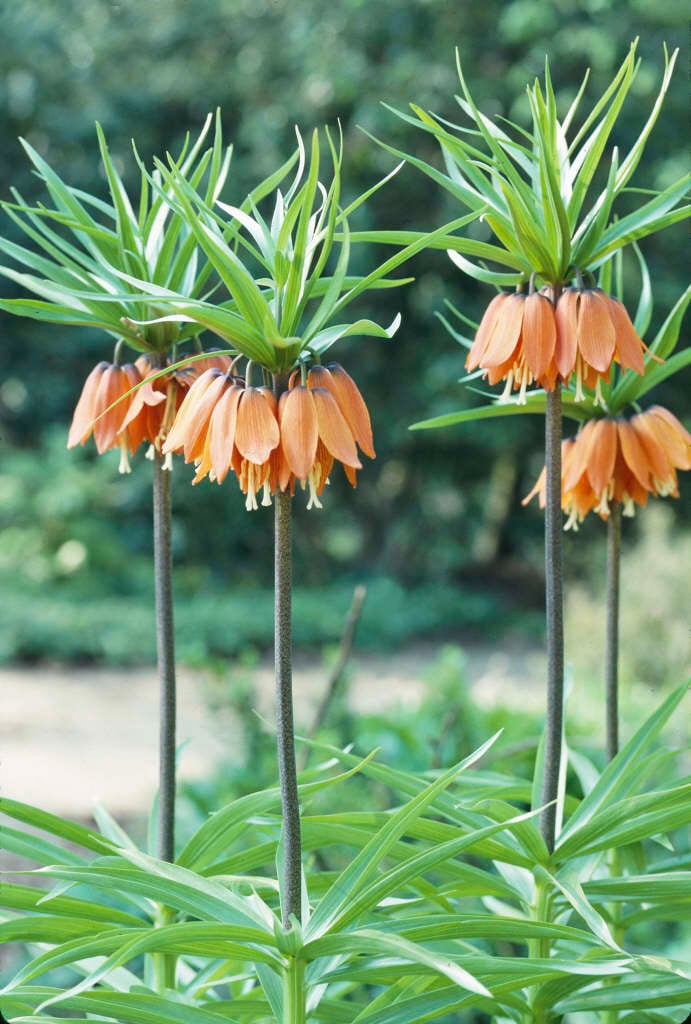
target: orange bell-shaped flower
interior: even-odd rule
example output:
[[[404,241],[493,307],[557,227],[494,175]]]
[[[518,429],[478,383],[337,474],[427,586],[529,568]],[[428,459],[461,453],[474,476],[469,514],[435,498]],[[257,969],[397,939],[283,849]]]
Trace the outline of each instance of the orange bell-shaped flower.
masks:
[[[294,383],[281,397],[279,404],[279,421],[281,433],[281,457],[278,482],[283,491],[297,479],[309,489],[308,508],[321,507],[319,499],[328,480],[334,461],[340,461],[351,484],[356,487],[356,470],[362,468],[357,451],[358,446],[370,457],[375,457],[369,412],[354,381],[337,363],[328,367],[314,366],[307,374],[306,385]]]
[[[527,387],[536,382],[548,391],[554,389],[557,373],[555,358],[557,336],[553,304],[549,298],[538,291],[527,295],[520,293],[509,294],[503,293],[494,298],[485,312],[466,360],[466,368],[471,371],[478,367],[484,369],[491,385],[506,379],[506,394],[512,389],[520,389],[519,403],[524,402]]]
[[[604,519],[609,518],[611,501],[621,502],[624,515],[634,515],[635,505],[644,506],[650,494],[678,497],[676,470],[691,470],[691,435],[671,412],[659,406],[654,406],[644,412],[633,416],[630,420],[605,418],[588,421],[577,436],[562,443],[562,508],[569,515],[565,528],[577,528],[589,511],[593,510]],[[545,505],[545,472],[544,468],[534,487],[524,500],[524,505],[537,495],[542,509]]]
[[[567,288],[562,293],[556,305],[557,342],[555,360],[560,377],[565,383],[576,372],[576,400],[583,397],[582,385],[598,390],[601,380],[609,381],[611,364],[616,361],[625,369],[631,369],[640,374],[644,372],[643,343],[637,334],[623,304],[600,289],[581,289]]]
[[[99,455],[114,447],[121,447],[120,472],[130,472],[129,455],[136,450],[143,438],[140,430],[125,423],[132,398],[127,393],[142,380],[138,369],[134,364],[116,365],[101,361],[91,372],[85,382],[74,413],[68,436],[67,448],[86,443],[92,433]]]

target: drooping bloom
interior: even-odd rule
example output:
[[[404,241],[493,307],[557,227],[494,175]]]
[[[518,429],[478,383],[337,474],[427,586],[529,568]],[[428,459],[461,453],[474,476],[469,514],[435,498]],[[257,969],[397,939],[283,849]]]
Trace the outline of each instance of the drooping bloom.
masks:
[[[211,356],[165,375],[155,376],[161,371],[152,356],[141,355],[134,364],[117,365],[102,361],[88,375],[77,404],[68,436],[67,448],[86,443],[92,433],[99,455],[114,447],[121,448],[120,473],[130,473],[129,458],[145,440],[159,452],[188,388],[205,369],[212,367],[228,370],[231,358],[221,354]]]
[[[479,367],[485,370],[490,384],[506,379],[506,395],[513,389],[520,389],[519,403],[524,400],[526,388],[535,382],[548,391],[553,389],[557,380],[567,383],[575,372],[576,378],[576,399],[583,398],[583,385],[598,392],[602,380],[608,381],[613,361],[640,374],[644,372],[643,343],[637,334],[623,304],[600,289],[583,289],[567,288],[561,293],[555,308],[545,292],[502,294],[496,295],[485,312],[466,360],[466,368],[471,371]]]
[[[147,355],[140,356],[135,363],[144,382],[133,395],[122,427],[139,430],[150,445],[149,457],[153,457],[153,450],[161,452],[176,415],[190,386],[206,369],[215,368],[227,372],[231,363],[230,357],[221,354],[208,357],[162,375],[155,359]],[[163,468],[172,468],[168,456]]]
[[[600,289],[584,289],[566,288],[560,296],[556,306],[557,345],[555,359],[560,378],[565,382],[576,372],[576,400],[583,397],[582,386],[598,390],[601,380],[608,381],[612,362],[618,362],[623,369],[631,369],[640,374],[644,373],[643,342],[638,336],[623,304]]]
[[[97,364],[86,379],[74,413],[68,436],[67,447],[71,448],[85,443],[93,433],[97,451],[101,454],[114,447],[120,447],[121,454],[120,471],[129,472],[129,454],[133,454],[144,438],[141,424],[125,423],[132,399],[127,393],[142,380],[138,366],[132,364],[116,365],[104,361]]]
[[[633,516],[636,504],[642,507],[646,504],[649,494],[678,497],[676,470],[691,470],[691,436],[674,415],[664,408],[657,405],[628,419],[594,419],[587,422],[576,437],[562,442],[562,508],[569,515],[565,528],[577,528],[589,511],[593,510],[604,519],[608,519],[611,501],[621,502],[624,515]],[[524,505],[537,495],[542,509],[545,505],[545,472],[544,468],[534,488],[524,500]]]
[[[247,387],[229,374],[213,367],[205,371],[191,386],[183,402],[163,448],[164,452],[182,451],[186,462],[194,462],[197,469],[193,484],[207,476],[221,484],[231,469],[236,474],[242,490],[247,496],[246,508],[257,509],[257,493],[264,491],[262,504],[268,504],[277,480],[278,462],[272,455],[278,447],[280,438],[275,397],[268,388]]]
[[[471,371],[479,366],[485,371],[491,385],[506,379],[506,394],[512,389],[520,389],[519,402],[523,400],[527,388],[535,381],[547,390],[553,390],[557,375],[556,357],[557,335],[554,308],[549,298],[538,291],[528,295],[500,293],[492,300],[482,319],[466,361],[466,368]]]
[[[298,481],[309,488],[308,508],[321,506],[319,499],[328,480],[334,461],[341,461],[350,484],[356,487],[356,470],[362,468],[357,451],[357,446],[371,458],[375,457],[369,412],[357,386],[343,368],[336,363],[328,367],[314,366],[307,374],[306,385],[296,383],[281,396],[279,407],[282,455],[279,482],[282,490]]]
[[[319,500],[335,461],[340,461],[351,484],[356,486],[356,470],[361,468],[357,448],[374,458],[374,451],[369,413],[357,387],[343,368],[335,364],[328,367],[312,367],[302,385],[296,370],[278,404],[270,389],[247,386],[245,382],[215,369],[207,370],[191,386],[180,408],[163,448],[163,452],[182,451],[186,461],[195,463],[197,470],[193,484],[206,477],[221,483],[231,470],[245,493],[247,510],[258,508],[257,495],[262,492],[262,505],[270,505],[270,496],[278,490],[294,492],[296,480],[309,489],[309,507],[321,507]]]

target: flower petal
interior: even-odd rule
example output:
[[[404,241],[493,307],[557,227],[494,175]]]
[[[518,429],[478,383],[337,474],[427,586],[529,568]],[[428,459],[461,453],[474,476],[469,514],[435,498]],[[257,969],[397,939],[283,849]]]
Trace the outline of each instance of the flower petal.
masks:
[[[578,327],[577,331],[578,347],[583,358],[594,370],[603,373],[609,369],[614,355],[615,345],[615,330],[609,314],[609,310],[603,293],[598,290],[585,290],[580,295],[578,309]]]
[[[566,289],[561,295],[558,300],[555,311],[556,340],[555,347],[555,362],[560,376],[565,383],[573,372],[576,363],[577,345],[577,318],[579,293],[573,289]]]
[[[364,453],[371,458],[375,458],[371,421],[367,406],[356,384],[346,371],[338,363],[328,365],[331,381],[329,388],[334,396],[350,428],[356,442]]]
[[[547,297],[536,292],[525,299],[522,330],[523,350],[528,367],[535,378],[539,378],[548,368],[555,352],[556,338],[556,328],[553,305]]]
[[[238,405],[235,439],[235,445],[242,456],[249,461],[260,466],[267,460],[271,452],[280,444],[280,434],[277,418],[263,389],[250,387],[244,390]]]
[[[465,366],[470,371],[481,365],[484,354],[493,333],[496,322],[501,313],[501,308],[510,296],[506,293],[500,293],[492,299],[484,313],[476,333],[475,338],[467,356]]]
[[[192,452],[200,434],[206,431],[211,414],[224,386],[225,376],[221,371],[212,368],[204,372],[190,387],[181,405],[163,448],[163,452],[166,453],[183,449],[186,461],[190,461]]]
[[[124,439],[130,452],[134,453],[147,435],[146,429],[147,421],[146,413],[138,415],[134,407],[142,392],[146,390],[146,384],[133,393],[126,404],[127,410],[120,427],[120,441]],[[122,367],[126,377],[129,390],[141,383],[141,377],[136,364],[127,364]],[[143,405],[137,404],[136,408],[141,413],[143,409]],[[162,398],[165,402],[165,394]]]
[[[663,407],[657,405],[649,408],[645,414],[667,452],[675,467],[684,470],[691,469],[691,435],[674,415]]]
[[[614,327],[616,340],[615,342],[617,357],[623,369],[629,368],[642,375],[645,369],[643,353],[643,344],[636,331],[623,304],[612,297],[608,297],[608,307],[611,320]]]
[[[127,408],[126,403],[120,401],[128,391],[130,386],[122,367],[113,365],[106,368],[101,378],[95,398],[93,411],[96,418],[94,424],[93,433],[98,453],[101,454],[115,445]]]
[[[494,319],[492,333],[488,340],[484,353],[479,364],[484,368],[496,367],[507,361],[515,354],[520,340],[526,298],[523,294],[516,294],[506,295],[506,302],[502,304],[498,316]]]
[[[306,480],[314,463],[319,435],[317,413],[311,390],[302,385],[298,385],[282,395],[279,404],[279,417],[281,445],[288,467],[298,480]]]
[[[93,428],[95,398],[103,374],[110,364],[105,361],[100,361],[90,372],[83,386],[81,394],[76,405],[68,435],[67,448],[69,449],[79,444],[84,444],[91,435]]]
[[[653,481],[664,481],[670,478],[673,468],[669,457],[663,445],[658,438],[656,433],[651,426],[646,414],[642,413],[633,417],[630,422],[646,453],[650,467]]]
[[[334,458],[354,468],[362,468],[357,455],[356,445],[347,423],[342,414],[335,399],[325,388],[315,388],[310,390],[314,401],[317,417],[319,436],[325,447]]]
[[[651,486],[650,481],[651,468],[647,452],[631,423],[625,420],[621,420],[617,424],[620,445],[623,457],[630,471],[641,486],[649,490]]]
[[[221,483],[230,469],[232,458],[236,427],[238,403],[243,392],[241,387],[235,384],[228,388],[216,405],[211,417],[208,430],[209,442],[209,457],[217,482]]]
[[[618,434],[616,422],[610,419],[601,419],[596,421],[590,440],[587,467],[588,478],[594,492],[598,497],[607,491],[613,476],[618,444]]]
[[[544,509],[545,505],[546,473],[546,470],[544,466],[533,488],[522,500],[521,504],[525,507],[537,494],[539,501],[539,507]]]
[[[595,420],[588,420],[574,440],[574,445],[568,460],[564,460],[562,471],[562,486],[565,491],[569,491],[575,488],[580,480],[587,472],[590,450],[595,424]]]

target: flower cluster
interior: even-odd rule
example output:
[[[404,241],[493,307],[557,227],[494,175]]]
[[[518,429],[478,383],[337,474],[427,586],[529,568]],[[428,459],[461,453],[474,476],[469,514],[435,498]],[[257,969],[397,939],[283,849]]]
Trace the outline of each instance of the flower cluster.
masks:
[[[536,382],[547,391],[552,391],[558,378],[566,384],[575,373],[577,399],[583,398],[582,385],[598,390],[602,380],[608,381],[612,362],[617,361],[624,369],[629,368],[640,374],[644,373],[643,346],[622,303],[598,289],[567,288],[560,295],[555,306],[545,292],[499,294],[492,300],[482,319],[466,361],[466,368],[471,371],[479,367],[485,371],[491,385],[506,379],[506,395],[513,389],[520,389],[519,401],[524,400],[527,387]]]
[[[229,373],[213,368],[206,371],[192,384],[181,405],[163,448],[165,453],[182,452],[186,462],[194,462],[197,470],[193,484],[208,476],[220,484],[232,470],[246,496],[247,510],[257,509],[260,492],[262,505],[268,505],[277,490],[294,492],[296,480],[309,489],[309,507],[322,507],[319,500],[335,461],[341,462],[350,483],[356,487],[356,470],[361,468],[357,447],[371,458],[375,457],[369,413],[357,386],[341,366],[332,363],[329,367],[315,366],[310,369],[303,384],[296,370],[278,402],[270,388],[253,386]]]
[[[142,355],[132,364],[119,365],[102,361],[91,372],[85,382],[73,416],[67,443],[68,449],[85,443],[92,434],[99,454],[116,447],[120,448],[120,473],[130,473],[129,457],[146,440],[159,453],[186,392],[198,375],[212,365],[225,370],[230,364],[229,357],[222,355],[210,356],[178,370],[158,376],[160,369],[150,356]]]
[[[562,508],[569,515],[565,528],[577,528],[589,511],[593,510],[604,519],[608,519],[611,501],[621,502],[624,515],[634,515],[634,504],[645,506],[649,494],[678,497],[676,469],[691,470],[691,436],[673,414],[661,406],[657,405],[628,419],[593,419],[588,421],[576,437],[562,442]],[[545,507],[546,472],[544,468],[534,488],[524,500],[524,505],[538,494],[540,507]]]

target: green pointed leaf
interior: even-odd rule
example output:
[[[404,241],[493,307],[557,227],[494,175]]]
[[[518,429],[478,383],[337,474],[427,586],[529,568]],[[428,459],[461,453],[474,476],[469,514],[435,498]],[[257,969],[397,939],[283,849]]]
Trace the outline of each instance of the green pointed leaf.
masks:
[[[638,771],[638,763],[662,728],[687,694],[690,684],[686,684],[673,691],[622,749],[604,770],[598,782],[582,801],[578,808],[569,819],[557,839],[556,849],[557,855],[564,849],[566,843],[602,809],[610,805],[616,799],[626,796],[635,789],[639,780]]]

